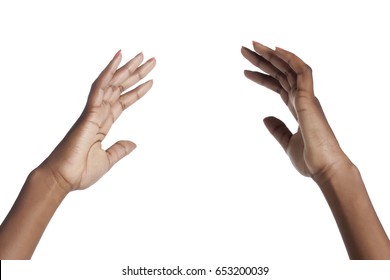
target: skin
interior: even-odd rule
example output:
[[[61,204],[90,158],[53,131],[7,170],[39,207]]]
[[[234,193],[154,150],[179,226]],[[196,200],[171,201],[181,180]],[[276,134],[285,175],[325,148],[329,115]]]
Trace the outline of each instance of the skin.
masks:
[[[326,118],[319,101],[314,95],[312,69],[294,54],[280,48],[271,49],[257,42],[253,42],[253,51],[245,47],[241,49],[242,55],[262,72],[245,70],[244,73],[247,78],[279,94],[296,120],[299,126],[296,133],[292,133],[281,120],[271,116],[264,119],[264,124],[288,155],[292,163],[299,173],[312,178],[318,185],[327,201],[336,221],[348,253],[351,259],[390,259],[390,242],[376,214],[358,170],[342,150]]]
[[[253,45],[255,52],[243,47],[242,53],[246,59],[266,73],[245,71],[246,77],[255,82],[278,93],[300,125],[297,131],[294,135],[282,121],[274,117],[265,118],[264,123],[270,132],[284,149],[295,167],[302,175],[311,177],[318,184],[330,206],[351,259],[390,259],[390,246],[388,237],[383,229],[372,205],[358,170],[341,149],[328,123],[318,100],[314,95],[312,73],[310,67],[292,53],[279,48],[273,50],[255,42]],[[142,65],[143,55],[139,54],[118,70],[122,55],[118,53],[93,84],[86,106],[80,117],[65,137],[46,160],[29,175],[13,207],[0,227],[0,259],[30,259],[48,223],[63,200],[71,191],[86,189],[97,181],[121,159],[130,153],[136,146],[132,141],[119,141],[105,151],[101,144],[113,124],[123,111],[143,96],[152,86],[151,80],[129,91],[122,93],[144,78],[155,67],[155,60],[151,59]]]
[[[0,259],[30,259],[45,229],[56,210],[64,199],[71,191],[86,189],[96,182],[120,160],[134,150],[136,146],[133,142],[125,140],[119,141],[106,150],[102,149],[102,142],[108,133],[111,127],[124,110],[141,98],[151,89],[154,81],[150,80],[133,88],[140,81],[154,68],[156,62],[154,57],[143,64],[143,53],[139,54],[118,69],[122,56],[120,50],[99,76],[93,84],[85,108],[79,118],[64,138],[43,163],[30,173],[18,197],[9,213],[0,227]]]

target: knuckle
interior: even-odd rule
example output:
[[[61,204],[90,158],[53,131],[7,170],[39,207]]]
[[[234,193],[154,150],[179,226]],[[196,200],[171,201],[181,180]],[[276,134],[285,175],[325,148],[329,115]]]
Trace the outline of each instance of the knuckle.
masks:
[[[146,75],[143,71],[138,71],[137,75],[140,80],[144,78]]]
[[[268,55],[268,60],[272,65],[273,63],[271,62],[275,62],[276,58],[277,59],[275,55],[271,54]]]
[[[313,71],[311,67],[309,65],[305,64],[305,71],[308,73],[312,73]]]
[[[99,83],[99,79],[94,79],[96,80],[92,83],[91,88],[92,89],[96,89],[97,88]]]
[[[119,99],[119,103],[121,107],[121,108],[123,112],[127,107],[125,103],[122,99]]]
[[[285,71],[284,74],[286,77],[293,77],[293,73],[292,69],[289,69]]]
[[[297,89],[297,83],[294,83],[291,87],[291,91],[293,92],[297,91],[298,87]]]
[[[279,81],[282,77],[282,73],[280,72],[275,72],[273,76],[273,78],[274,78]]]

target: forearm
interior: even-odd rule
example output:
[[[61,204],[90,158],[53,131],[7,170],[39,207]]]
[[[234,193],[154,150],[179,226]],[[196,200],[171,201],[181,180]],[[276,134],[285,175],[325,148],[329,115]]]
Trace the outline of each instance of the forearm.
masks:
[[[56,186],[56,181],[44,168],[38,168],[29,175],[18,197],[6,218],[0,227],[0,259],[30,259],[45,229],[56,210],[67,194]]]
[[[337,169],[328,179],[324,180],[320,179],[316,180],[320,187],[331,209],[341,234],[348,253],[351,259],[390,259],[390,243],[371,202],[365,187],[359,171],[353,164],[349,164]]]

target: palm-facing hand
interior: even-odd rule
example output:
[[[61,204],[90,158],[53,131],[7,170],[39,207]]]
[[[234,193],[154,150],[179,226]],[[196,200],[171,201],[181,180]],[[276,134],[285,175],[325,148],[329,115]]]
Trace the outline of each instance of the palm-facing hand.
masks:
[[[133,86],[147,75],[155,67],[155,59],[151,59],[142,65],[143,55],[139,54],[123,66],[117,70],[121,60],[121,54],[120,51],[102,72],[93,84],[84,110],[77,121],[65,137],[48,158],[43,162],[42,166],[48,168],[62,188],[68,191],[87,188],[99,179],[117,162],[132,151],[136,146],[132,141],[119,141],[106,150],[102,149],[102,142],[113,124],[123,111],[140,98],[152,87],[152,79],[124,93],[122,92]]]

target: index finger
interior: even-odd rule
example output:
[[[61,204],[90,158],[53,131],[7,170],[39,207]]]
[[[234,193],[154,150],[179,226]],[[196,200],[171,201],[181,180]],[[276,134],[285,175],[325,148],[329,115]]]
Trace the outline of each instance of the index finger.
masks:
[[[93,83],[92,85],[90,94],[88,100],[88,104],[92,106],[96,106],[100,105],[104,97],[104,92],[109,85],[109,84],[115,73],[121,61],[122,56],[121,55],[121,51],[118,51],[114,57]]]
[[[109,84],[109,83],[115,74],[116,71],[121,61],[122,55],[121,56],[121,51],[118,51],[115,55],[114,57],[106,67],[101,73],[95,81],[94,84],[100,91],[100,89],[104,90]]]
[[[131,75],[132,75],[135,70],[139,67],[142,62],[144,57],[142,52],[138,54],[115,72],[114,76],[112,77],[111,84],[114,85],[119,85]]]
[[[290,52],[276,46],[275,53],[280,59],[286,62],[297,75],[297,80],[296,89],[298,95],[303,94],[306,96],[310,96],[314,97],[312,71],[311,67],[304,62],[296,55]]]

